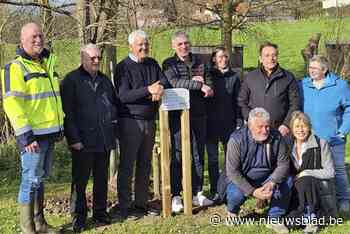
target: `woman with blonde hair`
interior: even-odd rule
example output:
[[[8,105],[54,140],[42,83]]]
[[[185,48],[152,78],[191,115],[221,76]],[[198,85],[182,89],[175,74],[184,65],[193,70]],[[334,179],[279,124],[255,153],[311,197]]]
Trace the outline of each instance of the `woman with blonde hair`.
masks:
[[[300,111],[294,111],[291,116],[290,127],[293,139],[291,161],[291,170],[295,177],[294,184],[298,199],[298,207],[291,212],[289,216],[296,217],[306,217],[310,219],[315,218],[319,218],[325,216],[336,216],[335,186],[334,181],[335,172],[330,147],[326,141],[313,134],[311,122],[307,115]],[[306,224],[304,231],[306,233],[315,233],[318,229],[318,225]]]

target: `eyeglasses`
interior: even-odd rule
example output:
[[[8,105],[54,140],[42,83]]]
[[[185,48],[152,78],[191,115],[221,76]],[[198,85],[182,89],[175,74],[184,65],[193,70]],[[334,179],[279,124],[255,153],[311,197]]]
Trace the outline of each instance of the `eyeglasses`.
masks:
[[[93,61],[97,59],[100,61],[102,58],[101,56],[94,56],[92,57],[88,57],[92,60],[90,61]]]
[[[321,68],[317,67],[309,66],[308,69],[311,70],[323,70]]]

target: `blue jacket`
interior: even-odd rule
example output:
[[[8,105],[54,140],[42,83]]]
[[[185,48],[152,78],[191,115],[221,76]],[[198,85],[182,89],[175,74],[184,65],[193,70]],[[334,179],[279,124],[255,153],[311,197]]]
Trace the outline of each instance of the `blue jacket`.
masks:
[[[336,74],[328,72],[326,75],[324,86],[320,89],[315,88],[311,79],[309,76],[305,77],[300,83],[300,87],[303,111],[310,117],[313,129],[316,135],[328,141],[331,146],[341,144],[345,142],[345,138],[339,136],[346,135],[350,130],[350,88],[346,81],[337,76]]]

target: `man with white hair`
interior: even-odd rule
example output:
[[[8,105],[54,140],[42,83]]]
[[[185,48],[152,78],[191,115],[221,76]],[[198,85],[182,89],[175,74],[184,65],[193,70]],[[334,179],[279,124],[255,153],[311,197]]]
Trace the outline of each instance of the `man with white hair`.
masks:
[[[136,212],[143,215],[156,215],[160,212],[149,206],[147,202],[149,197],[148,190],[153,148],[155,139],[155,120],[158,107],[158,103],[163,93],[163,89],[167,86],[167,82],[156,60],[148,57],[149,47],[148,36],[144,31],[136,30],[131,33],[128,38],[130,54],[117,65],[117,77],[115,83],[120,101],[120,108],[119,112],[120,124],[120,161],[117,182],[118,198],[120,215],[122,219],[130,218]],[[131,205],[131,187],[135,164],[134,202]]]
[[[117,97],[111,81],[108,77],[99,71],[101,59],[101,54],[99,48],[94,44],[87,44],[81,48],[81,66],[69,73],[61,83],[61,92],[63,107],[65,114],[64,124],[65,128],[65,135],[72,154],[72,175],[71,198],[71,212],[73,219],[73,231],[80,232],[85,229],[88,210],[85,191],[91,171],[93,176],[93,219],[96,223],[109,224],[111,221],[106,211],[107,207],[107,188],[109,156],[111,150],[115,148],[115,125],[117,118]]]
[[[58,76],[54,69],[55,65],[55,60],[54,55],[44,48],[44,35],[41,27],[37,24],[32,22],[27,24],[22,27],[20,39],[20,46],[16,52],[16,58],[5,66],[1,74],[3,100],[4,110],[13,127],[16,137],[17,144],[20,153],[21,167],[21,182],[18,197],[18,202],[20,205],[20,225],[22,233],[30,234],[39,233],[59,233],[54,228],[48,225],[44,217],[44,181],[49,175],[52,165],[52,153],[55,141],[60,138],[63,128],[63,113],[59,91]]]
[[[258,199],[271,200],[271,206],[268,212],[268,217],[276,219],[286,214],[288,208],[291,195],[292,179],[289,175],[289,159],[287,147],[281,134],[276,130],[270,128],[270,116],[268,112],[262,108],[258,107],[251,110],[248,119],[248,125],[236,131],[231,136],[227,148],[225,171],[222,176],[227,178],[221,179],[220,190],[221,198],[226,199],[228,216],[235,217],[239,214],[240,207],[248,197],[252,196]],[[288,233],[288,230],[283,223],[271,223],[266,225],[278,233]]]

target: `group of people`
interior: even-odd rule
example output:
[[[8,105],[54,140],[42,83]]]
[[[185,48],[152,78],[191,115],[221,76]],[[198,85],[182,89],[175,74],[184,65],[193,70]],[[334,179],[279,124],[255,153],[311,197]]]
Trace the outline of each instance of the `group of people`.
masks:
[[[173,33],[171,44],[175,54],[164,61],[161,68],[155,59],[149,57],[149,43],[147,34],[140,30],[133,31],[128,38],[130,54],[117,65],[114,83],[100,71],[101,52],[95,44],[87,44],[80,49],[81,65],[67,74],[60,84],[55,69],[55,56],[44,48],[44,37],[41,27],[35,23],[28,23],[22,27],[20,41],[15,58],[2,69],[1,78],[4,109],[14,129],[21,160],[21,181],[18,198],[20,209],[20,225],[23,233],[60,233],[57,229],[47,224],[44,215],[44,181],[50,173],[54,143],[65,136],[72,156],[71,208],[73,231],[78,232],[85,230],[88,211],[85,191],[91,172],[93,176],[93,198],[92,217],[96,223],[111,224],[111,218],[107,211],[108,173],[109,155],[119,137],[120,155],[117,181],[118,207],[111,212],[124,220],[131,218],[136,214],[158,215],[160,211],[149,205],[149,181],[156,126],[155,121],[160,100],[166,88],[184,88],[190,91],[190,139],[191,145],[193,206],[209,206],[221,201],[226,203],[228,216],[237,218],[240,207],[249,196],[270,202],[269,217],[281,217],[287,215],[293,217],[307,215],[311,217],[334,216],[338,212],[349,212],[349,186],[344,161],[346,136],[350,129],[350,90],[347,83],[329,71],[327,60],[319,55],[312,58],[309,65],[309,75],[298,83],[293,74],[278,65],[278,46],[269,42],[260,45],[259,68],[246,74],[242,82],[239,75],[230,68],[229,53],[224,47],[216,47],[209,63],[205,63],[196,55],[191,53],[191,43],[186,33],[181,31]],[[182,170],[181,157],[180,111],[171,111],[169,121],[171,136],[171,177],[172,211],[176,213],[183,211],[181,195]],[[203,194],[205,147],[208,155],[208,167],[210,186],[210,196]],[[224,167],[220,173],[218,146],[221,141],[225,152]],[[282,223],[268,225],[276,232],[287,233],[289,229]],[[317,225],[306,225],[306,231],[317,231]]]

